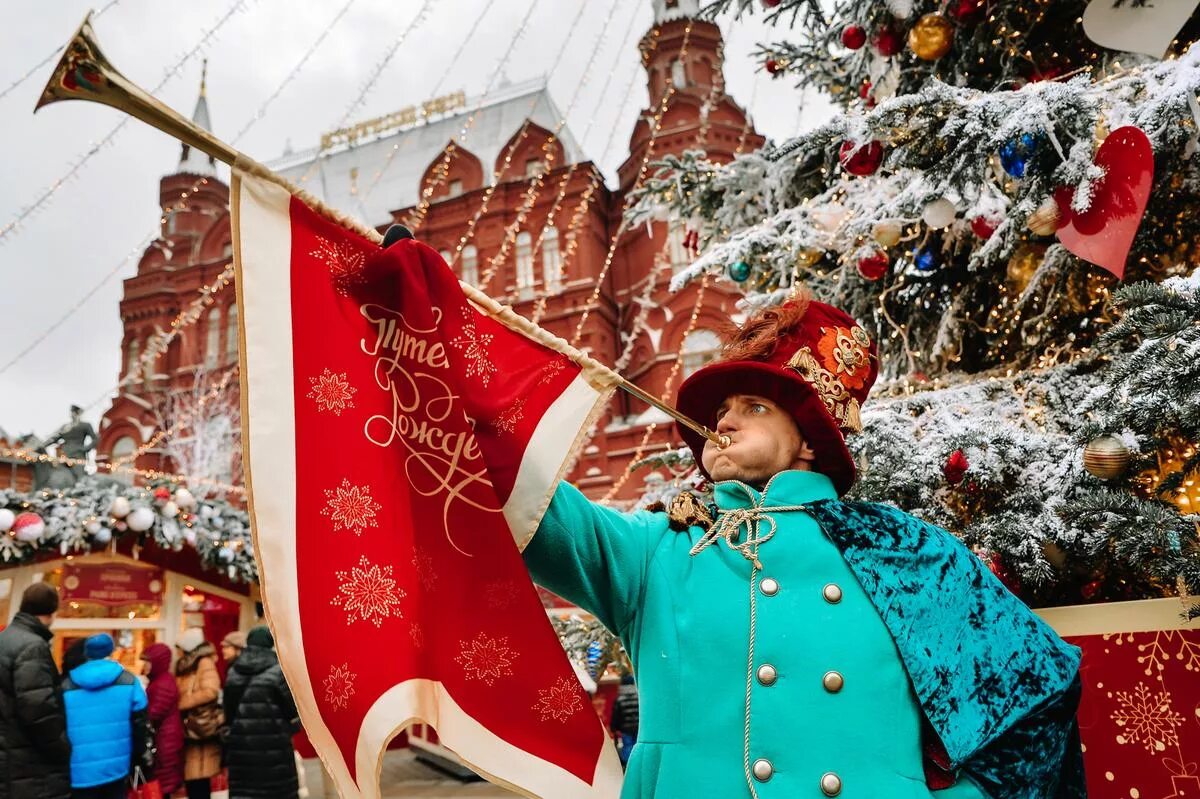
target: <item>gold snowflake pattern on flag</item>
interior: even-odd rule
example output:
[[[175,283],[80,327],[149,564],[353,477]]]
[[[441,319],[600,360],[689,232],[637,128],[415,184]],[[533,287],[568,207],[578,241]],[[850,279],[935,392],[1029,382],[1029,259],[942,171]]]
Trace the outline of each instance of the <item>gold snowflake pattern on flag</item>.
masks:
[[[423,629],[419,624],[414,622],[411,626],[410,631],[410,635],[412,639],[414,648],[421,649],[424,645],[425,639]]]
[[[568,360],[564,357],[557,357],[545,365],[539,378],[537,385],[539,386],[544,385],[550,382],[567,367]]]
[[[1179,745],[1178,729],[1184,722],[1183,717],[1173,710],[1170,692],[1165,690],[1155,694],[1144,684],[1140,683],[1133,692],[1116,691],[1115,695],[1119,708],[1111,714],[1111,718],[1124,732],[1116,737],[1118,743],[1141,744],[1149,753],[1162,752],[1169,746]]]
[[[371,622],[378,628],[387,617],[403,618],[399,602],[406,594],[392,577],[392,565],[382,566],[370,563],[366,556],[361,556],[359,563],[348,571],[338,570],[335,575],[340,584],[336,595],[330,603],[347,611],[347,625],[359,620]]]
[[[335,530],[350,530],[360,537],[367,527],[378,528],[376,515],[383,507],[371,497],[369,485],[358,486],[352,485],[347,478],[343,478],[341,485],[333,489],[326,489],[324,493],[327,500],[325,507],[321,511],[321,515],[331,517]]]
[[[436,586],[438,578],[438,574],[435,567],[433,557],[426,552],[421,550],[416,550],[414,556],[412,563],[416,571],[419,582],[423,590],[428,591],[432,591]]]
[[[553,686],[548,689],[538,689],[539,698],[532,708],[540,714],[542,722],[552,719],[564,723],[584,708],[580,695],[581,687],[578,681],[560,677]]]
[[[485,587],[484,592],[485,602],[491,609],[504,610],[512,606],[517,597],[517,587],[514,581],[508,580],[497,580],[489,582]]]
[[[349,700],[355,694],[354,683],[357,675],[348,670],[348,663],[344,663],[339,666],[335,665],[331,666],[329,675],[324,679],[325,701],[331,705],[335,711],[347,708]]]
[[[355,407],[352,396],[358,390],[349,384],[346,373],[334,373],[326,367],[320,376],[309,378],[311,386],[306,398],[315,400],[319,411],[329,411],[339,417],[344,410]]]
[[[309,254],[322,261],[330,271],[331,280],[335,290],[340,296],[349,296],[351,288],[363,282],[363,272],[365,264],[365,253],[344,241],[333,242],[323,237],[317,236],[317,247]]]
[[[518,398],[510,407],[503,412],[494,420],[493,425],[498,432],[508,434],[512,434],[515,430],[517,425],[523,418],[523,408],[525,404],[525,398]]]
[[[470,310],[463,308],[464,323],[461,335],[450,342],[452,346],[462,351],[466,360],[466,377],[479,377],[484,387],[488,385],[491,375],[499,371],[488,355],[488,350],[494,337],[492,334],[482,333],[477,330],[474,318]]]
[[[480,680],[491,686],[500,678],[512,676],[512,662],[518,654],[507,646],[507,637],[493,638],[481,631],[472,642],[460,640],[461,654],[454,659],[463,669],[467,680]]]

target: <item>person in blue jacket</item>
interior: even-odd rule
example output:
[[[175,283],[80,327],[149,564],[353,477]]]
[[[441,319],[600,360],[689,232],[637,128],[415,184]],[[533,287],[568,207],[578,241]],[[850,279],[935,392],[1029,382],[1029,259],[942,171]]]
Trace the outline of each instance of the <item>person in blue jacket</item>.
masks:
[[[622,513],[593,503],[567,482],[561,483],[523,556],[535,581],[590,611],[620,637],[633,662],[641,701],[639,728],[622,791],[623,799],[1074,799],[1085,795],[1076,713],[1080,692],[1079,655],[1012,593],[954,536],[890,506],[842,500],[856,479],[855,463],[843,435],[861,429],[860,410],[879,371],[876,345],[852,318],[827,304],[800,299],[751,317],[728,343],[720,360],[697,371],[680,387],[679,410],[729,439],[723,448],[686,428],[680,429],[713,493],[680,495],[665,512]]]
[[[63,683],[68,738],[72,746],[70,766],[73,799],[126,799],[128,781],[135,760],[139,760],[147,741],[146,716],[148,701],[140,680],[111,658],[115,642],[106,632],[87,638],[85,645],[87,662],[71,670]]]

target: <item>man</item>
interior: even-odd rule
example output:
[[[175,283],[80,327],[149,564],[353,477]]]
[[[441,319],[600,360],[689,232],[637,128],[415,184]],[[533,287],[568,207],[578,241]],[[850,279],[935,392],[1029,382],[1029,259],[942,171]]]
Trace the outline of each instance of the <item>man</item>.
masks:
[[[627,766],[629,758],[638,735],[639,703],[636,686],[631,675],[623,675],[614,701],[610,718],[610,729],[617,741],[618,753],[623,766]]]
[[[70,794],[69,763],[70,753],[60,681],[49,644],[52,634],[49,628],[58,609],[59,595],[53,587],[44,583],[35,583],[24,591],[18,612],[9,626],[0,632],[0,799],[24,799],[29,796],[44,799],[66,799]]]
[[[140,680],[111,658],[115,643],[109,634],[102,633],[88,638],[85,644],[86,663],[70,670],[63,686],[68,735],[71,743],[71,786],[73,799],[125,799],[128,780],[134,762],[140,763],[143,750],[147,744],[147,697]]]
[[[622,796],[645,798],[829,797],[1061,799],[1085,795],[1075,719],[1079,656],[1021,603],[953,536],[890,507],[838,500],[855,481],[855,467],[843,434],[859,429],[859,412],[878,371],[875,345],[849,316],[820,302],[796,301],[751,318],[726,347],[721,360],[694,373],[680,389],[679,410],[729,438],[724,449],[685,428],[680,431],[713,486],[714,508],[683,494],[669,513],[622,514],[593,504],[567,483],[560,485],[524,557],[536,581],[594,613],[621,638],[634,663],[641,700],[639,738],[629,764]]]

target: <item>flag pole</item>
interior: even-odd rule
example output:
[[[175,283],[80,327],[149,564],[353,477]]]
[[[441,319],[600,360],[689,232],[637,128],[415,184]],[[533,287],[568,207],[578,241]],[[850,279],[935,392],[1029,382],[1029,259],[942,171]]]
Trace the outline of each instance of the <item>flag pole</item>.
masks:
[[[68,100],[85,100],[108,105],[123,111],[234,168],[275,182],[314,210],[379,245],[384,239],[378,231],[338,211],[197,125],[129,80],[110,63],[100,49],[90,22],[90,10],[64,51],[35,107],[35,112],[47,104]],[[728,436],[720,435],[685,415],[558,337],[531,322],[476,288],[460,281],[460,285],[468,298],[490,316],[511,329],[565,356],[580,366],[594,380],[606,386],[615,386],[657,409],[723,448],[729,444]]]

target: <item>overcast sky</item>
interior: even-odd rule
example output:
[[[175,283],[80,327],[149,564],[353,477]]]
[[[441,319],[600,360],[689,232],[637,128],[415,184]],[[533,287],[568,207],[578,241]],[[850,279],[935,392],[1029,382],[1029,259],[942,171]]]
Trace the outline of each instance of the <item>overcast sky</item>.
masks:
[[[32,431],[44,435],[66,421],[69,403],[90,406],[84,416],[95,424],[108,405],[118,378],[122,330],[117,310],[124,278],[134,275],[137,257],[125,260],[158,225],[158,180],[178,163],[179,143],[135,120],[129,123],[38,211],[0,241],[0,365],[4,366],[78,303],[70,318],[0,376],[0,428],[13,435]],[[610,177],[624,156],[633,122],[648,98],[635,44],[653,20],[649,0],[434,0],[424,21],[401,45],[350,120],[366,119],[460,89],[474,97],[500,72],[512,83],[545,76],[559,109],[573,107],[567,123],[577,138],[592,124],[582,148]],[[202,57],[208,57],[208,97],[215,134],[229,142],[246,126],[325,30],[328,35],[237,146],[262,162],[278,157],[289,141],[297,151],[317,145],[321,133],[337,126],[422,5],[421,0],[353,0],[337,24],[332,22],[347,1],[243,0],[235,13],[156,95],[170,106],[190,116],[198,91]],[[107,9],[94,25],[105,55],[134,83],[151,90],[235,4],[236,0],[208,0],[193,3],[120,0],[106,8],[107,0],[7,0],[0,9],[0,93],[67,40],[90,7]],[[59,103],[31,113],[57,57],[0,99],[0,229],[4,228],[125,118],[119,111],[91,103]],[[815,124],[829,113],[827,104],[757,72],[750,55],[756,44],[780,34],[763,26],[761,15],[749,20],[724,20],[727,89],[744,106],[749,105],[758,130],[777,141]],[[558,69],[550,67],[582,3],[585,9]],[[485,15],[462,59],[451,60],[479,15]],[[531,6],[530,24],[505,63],[501,61]],[[606,31],[590,75],[583,69]],[[606,98],[598,94],[609,72],[615,73]],[[636,70],[630,95],[618,96]],[[631,19],[633,34],[620,41]],[[611,133],[616,143],[604,154]]]

